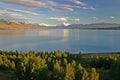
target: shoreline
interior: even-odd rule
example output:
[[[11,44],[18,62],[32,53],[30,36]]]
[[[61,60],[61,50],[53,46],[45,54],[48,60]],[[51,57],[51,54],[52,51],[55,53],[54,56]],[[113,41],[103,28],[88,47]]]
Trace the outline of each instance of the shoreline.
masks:
[[[47,51],[43,50],[37,51],[31,50],[27,51],[15,50],[10,50],[0,49],[0,51],[3,51],[12,52],[10,51],[14,52],[18,51],[19,53],[22,52],[28,53],[28,52],[32,51],[37,53],[38,52],[56,52],[54,51],[66,52],[70,54],[80,54],[78,53],[85,55],[100,55],[113,54],[120,54],[120,52],[96,52],[84,53],[80,51],[79,52],[75,52],[65,51],[59,50],[51,51]]]

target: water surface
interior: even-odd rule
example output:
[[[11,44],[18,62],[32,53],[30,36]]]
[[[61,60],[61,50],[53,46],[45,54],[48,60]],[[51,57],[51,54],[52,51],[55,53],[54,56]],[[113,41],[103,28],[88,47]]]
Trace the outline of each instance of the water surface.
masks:
[[[40,51],[42,50],[47,51],[55,51],[57,50],[68,51],[72,53],[80,52],[80,51],[84,53],[92,53],[109,52],[120,52],[120,30],[85,30],[67,29],[42,29],[40,30],[0,30],[0,49],[3,50],[12,50],[27,51],[31,50]]]

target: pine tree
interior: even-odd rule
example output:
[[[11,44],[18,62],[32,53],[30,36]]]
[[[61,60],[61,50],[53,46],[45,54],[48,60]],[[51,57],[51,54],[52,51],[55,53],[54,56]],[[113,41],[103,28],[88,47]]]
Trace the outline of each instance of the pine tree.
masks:
[[[65,76],[65,80],[74,80],[75,78],[75,70],[73,66],[72,66],[70,63],[66,65],[66,71]]]
[[[90,80],[99,80],[99,74],[97,73],[95,68],[92,68],[92,70]]]
[[[84,69],[80,63],[77,67],[76,74],[76,79],[74,80],[89,80],[89,74],[86,70],[85,67]]]
[[[13,60],[11,63],[11,69],[15,70],[13,69],[15,69],[15,64]]]
[[[87,71],[85,70],[87,69],[83,69],[82,76],[82,80],[90,80],[89,77],[89,75]]]

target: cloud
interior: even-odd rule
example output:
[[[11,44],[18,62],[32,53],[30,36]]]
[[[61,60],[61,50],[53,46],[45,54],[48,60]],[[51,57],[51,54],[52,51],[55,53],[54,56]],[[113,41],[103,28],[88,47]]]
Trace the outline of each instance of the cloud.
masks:
[[[72,5],[65,3],[67,4],[61,4],[56,2],[52,0],[47,0],[43,1],[45,2],[49,9],[54,10],[52,11],[59,10],[70,11],[74,11],[75,8],[87,9],[94,10],[95,8],[91,6],[89,6],[85,3],[78,0],[66,0],[66,1],[75,3],[77,5]]]
[[[13,9],[13,8],[5,8],[5,7],[0,7],[0,10],[1,12],[0,12],[0,17],[1,19],[10,19],[10,20],[17,20],[17,21],[29,21],[33,19],[33,16],[30,15],[35,15],[35,16],[42,15],[43,14],[35,13],[35,12],[27,11],[27,10],[26,11],[25,10]],[[29,16],[25,16],[24,14],[29,14]],[[31,18],[32,17],[32,18]]]
[[[20,17],[23,15],[9,13],[7,12],[0,12],[0,19],[6,19],[15,20],[19,20],[21,19],[17,17],[21,16]],[[16,17],[15,18],[15,16],[16,16]]]
[[[80,7],[83,9],[95,10],[96,9],[92,6],[88,6],[90,7]]]
[[[87,5],[87,4],[78,0],[68,0],[76,4],[83,6]]]
[[[19,17],[23,15],[19,14],[10,14],[10,16],[15,17]]]
[[[88,5],[88,4],[83,2],[79,0],[66,0],[68,1],[76,4],[78,6],[73,6],[76,8],[87,9],[91,10],[95,10],[96,9],[92,6]]]
[[[111,16],[108,18],[115,19],[115,17],[113,16]]]
[[[53,24],[41,23],[39,25],[49,26],[53,26],[51,27],[56,26],[58,25]]]
[[[73,9],[74,11],[73,6],[67,5],[63,5],[58,8],[60,8],[67,11],[73,11]]]
[[[59,21],[63,23],[68,23],[69,21],[72,22],[70,21],[75,22],[79,22],[80,20],[80,18],[76,18],[66,17],[48,17],[50,18],[46,18],[49,19]]]
[[[72,11],[74,10],[72,6],[68,4],[61,4],[51,0],[46,0],[45,2],[48,7],[49,5],[48,9],[49,8],[53,10],[57,10],[55,9],[59,10]]]
[[[47,19],[50,19],[59,21],[66,22],[68,21],[69,17],[51,17]]]
[[[20,17],[19,18],[23,17],[26,18],[21,14],[14,13],[6,12],[0,12],[0,15],[4,17],[9,17],[16,18]]]
[[[45,3],[39,1],[33,0],[1,0],[1,2],[12,3],[12,4],[16,4],[28,7],[45,7],[43,8],[47,7]]]
[[[0,12],[0,15],[4,15],[5,14],[9,12]]]
[[[93,18],[91,19],[98,20],[99,18],[94,16],[90,18]]]
[[[63,23],[64,26],[68,26],[71,25],[71,24],[64,22]]]
[[[78,22],[80,21],[80,18],[74,18],[76,19],[71,19]]]
[[[52,10],[59,10],[70,11],[74,11],[75,8],[88,9],[92,9],[90,10],[96,9],[94,7],[90,6],[89,6],[85,3],[81,1],[77,0],[65,0],[68,2],[72,2],[76,4],[77,5],[72,6],[74,5],[71,6],[71,5],[67,3],[65,4],[61,4],[57,2],[54,1],[56,0],[39,0],[41,1],[35,0],[0,0],[0,2],[2,2],[14,4],[20,5],[26,7],[35,9],[40,8],[48,8]]]
[[[0,7],[1,10],[13,12],[17,12],[26,14],[37,15],[41,15],[39,14],[34,12],[21,10],[16,9],[6,8]]]

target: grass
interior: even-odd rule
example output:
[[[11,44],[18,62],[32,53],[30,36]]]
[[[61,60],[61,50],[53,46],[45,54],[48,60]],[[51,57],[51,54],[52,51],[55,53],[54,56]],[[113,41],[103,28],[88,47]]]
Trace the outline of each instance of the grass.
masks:
[[[0,71],[0,80],[13,80],[13,75],[14,75],[12,71],[11,71],[5,70],[7,71]],[[109,70],[100,69],[96,69],[98,70],[96,71],[100,73],[100,80],[112,80],[108,74]]]
[[[97,69],[98,74],[99,72],[100,80],[112,80],[112,79],[109,74],[109,70],[101,69]]]
[[[14,80],[12,79],[13,77],[13,72],[11,71],[5,70],[7,71],[0,71],[0,80]]]
[[[104,57],[114,56],[112,57],[119,56],[120,53],[116,52],[113,53],[94,53],[84,54],[83,57],[87,59],[94,57],[98,57],[97,56],[105,58]]]

